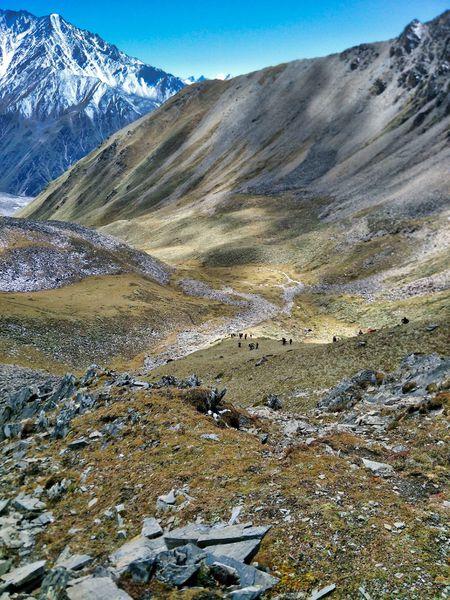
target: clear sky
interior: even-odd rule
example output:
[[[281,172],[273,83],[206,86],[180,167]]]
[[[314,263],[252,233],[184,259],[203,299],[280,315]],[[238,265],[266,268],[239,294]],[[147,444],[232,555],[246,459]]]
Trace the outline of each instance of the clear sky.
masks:
[[[405,25],[415,17],[425,22],[450,7],[447,0],[222,0],[0,0],[0,8],[24,9],[39,16],[56,12],[77,26],[97,33],[129,54],[172,73],[184,77],[191,75],[213,77],[221,73],[236,75],[294,59],[325,55],[364,42],[384,40],[398,35]]]

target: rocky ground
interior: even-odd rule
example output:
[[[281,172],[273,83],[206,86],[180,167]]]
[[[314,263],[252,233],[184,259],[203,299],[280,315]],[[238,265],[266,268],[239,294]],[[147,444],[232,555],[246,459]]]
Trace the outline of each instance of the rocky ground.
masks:
[[[333,597],[342,598],[437,598],[446,596],[445,562],[448,508],[446,458],[447,413],[450,394],[450,361],[435,354],[406,356],[397,370],[389,373],[366,368],[327,390],[316,390],[314,402],[305,403],[304,413],[286,410],[282,399],[272,393],[245,411],[226,402],[226,391],[202,386],[198,378],[142,377],[92,367],[80,378],[69,375],[44,381],[41,373],[24,372],[26,387],[20,388],[8,368],[0,411],[2,465],[0,469],[2,496],[0,503],[0,598],[87,600],[91,598],[256,598],[263,595],[280,599]]]

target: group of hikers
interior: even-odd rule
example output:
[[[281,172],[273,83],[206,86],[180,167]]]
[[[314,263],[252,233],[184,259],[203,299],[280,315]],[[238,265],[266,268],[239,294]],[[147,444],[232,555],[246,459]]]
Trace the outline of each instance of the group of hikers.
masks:
[[[248,338],[252,338],[254,334],[241,333],[235,334],[237,333],[232,333],[230,337],[234,338],[238,337],[238,347],[242,349],[242,344],[243,340],[247,341]],[[293,338],[288,339],[282,336],[281,341],[283,346],[288,345],[293,345]],[[248,345],[249,350],[259,350],[259,342],[250,342]]]
[[[250,334],[241,332],[239,333],[231,333],[231,338],[239,337],[238,343],[238,347],[242,349],[242,340],[247,341],[248,338],[252,338],[254,334],[250,333]],[[293,339],[291,338],[282,337],[281,340],[282,345],[284,346],[293,344]],[[249,350],[259,350],[259,342],[251,342],[248,344]],[[401,324],[408,324],[409,320],[406,316],[401,319]],[[333,335],[332,341],[335,343],[339,341],[338,335]],[[370,328],[365,333],[372,333],[376,332],[376,329]],[[361,328],[358,332],[358,336],[365,335]],[[304,332],[308,333],[312,331],[312,329],[309,329]],[[360,343],[363,344],[363,342]]]

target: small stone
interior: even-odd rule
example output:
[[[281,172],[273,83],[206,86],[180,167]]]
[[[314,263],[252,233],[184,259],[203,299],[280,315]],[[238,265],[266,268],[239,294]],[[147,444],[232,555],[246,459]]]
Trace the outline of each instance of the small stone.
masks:
[[[71,450],[75,450],[80,449],[86,447],[89,443],[87,439],[83,437],[84,438],[79,438],[68,444],[67,448]]]
[[[142,528],[141,535],[149,539],[153,539],[162,535],[163,531],[158,521],[153,517],[146,517],[144,519]]]
[[[166,510],[176,504],[176,498],[175,491],[173,488],[168,494],[159,496],[156,505],[158,509],[161,509]]]
[[[277,395],[273,394],[269,394],[266,399],[266,406],[275,411],[280,410],[284,407],[280,399]]]
[[[406,527],[404,526],[406,526],[404,522],[395,522],[394,525],[396,528],[397,529],[402,529]]]
[[[209,434],[202,434],[200,437],[203,439],[213,441],[220,441],[220,439],[218,435],[213,433]]]
[[[385,477],[391,476],[395,473],[394,468],[390,465],[386,463],[382,463],[370,460],[363,458],[362,461],[364,466],[368,469],[372,471],[375,475]]]
[[[309,600],[318,600],[332,593],[336,589],[336,585],[335,584],[331,584],[319,590],[314,590],[311,595]]]
[[[88,508],[91,508],[97,504],[98,500],[98,498],[94,497],[88,503]]]
[[[258,586],[247,586],[249,587],[242,588],[237,590],[231,591],[229,595],[230,599],[235,600],[255,600],[259,598],[264,593],[264,589]]]

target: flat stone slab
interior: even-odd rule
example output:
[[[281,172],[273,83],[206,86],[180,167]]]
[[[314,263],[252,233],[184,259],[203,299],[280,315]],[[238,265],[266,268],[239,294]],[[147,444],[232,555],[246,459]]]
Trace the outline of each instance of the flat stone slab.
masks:
[[[135,561],[150,558],[167,549],[163,537],[151,540],[143,536],[137,536],[117,549],[114,553],[110,555],[110,560],[118,573],[122,573],[127,570],[130,564]]]
[[[230,543],[213,545],[207,547],[207,552],[217,555],[226,556],[242,562],[248,562],[256,555],[259,549],[261,541],[260,539],[251,539],[245,541]]]
[[[46,560],[41,560],[15,569],[0,577],[3,583],[5,590],[12,589],[19,589],[25,585],[36,580],[42,579],[45,572]]]
[[[227,544],[255,539],[261,540],[266,535],[270,528],[270,526],[253,527],[249,526],[234,525],[217,528],[212,528],[207,532],[203,534],[198,538],[197,543],[200,547],[204,547],[221,544]]]
[[[113,580],[108,577],[90,577],[83,580],[71,587],[67,588],[66,592],[69,600],[132,600],[132,598],[124,591],[117,587]]]
[[[18,495],[12,502],[12,506],[19,511],[24,513],[29,512],[38,512],[44,510],[46,507],[45,503],[41,501],[37,498],[27,495]]]
[[[85,567],[90,564],[93,560],[92,556],[86,555],[74,554],[76,555],[71,556],[64,560],[58,561],[55,565],[55,567],[63,567],[69,570],[75,570],[73,571],[79,570]]]
[[[168,548],[171,549],[191,543],[193,544],[197,544],[199,538],[211,530],[210,526],[199,524],[189,524],[187,525],[173,530],[165,534],[164,538]]]
[[[148,517],[144,519],[142,528],[141,535],[149,539],[152,539],[160,536],[164,533],[158,521],[153,517]]]

